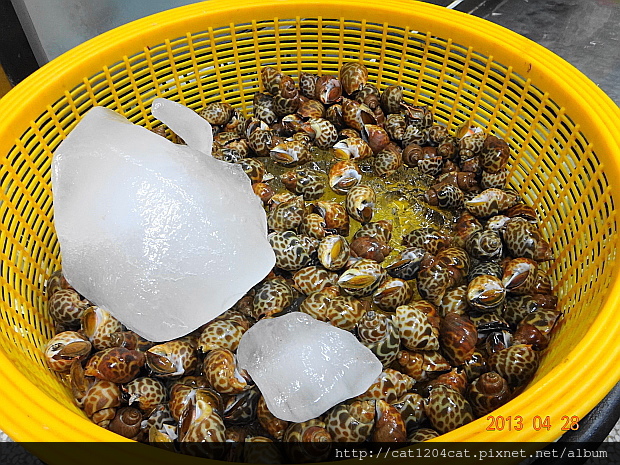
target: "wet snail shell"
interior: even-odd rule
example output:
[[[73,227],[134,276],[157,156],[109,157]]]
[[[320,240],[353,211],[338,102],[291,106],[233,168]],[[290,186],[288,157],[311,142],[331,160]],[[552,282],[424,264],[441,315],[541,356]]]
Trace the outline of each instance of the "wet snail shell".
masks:
[[[268,155],[275,162],[284,166],[289,167],[301,165],[311,160],[311,153],[306,142],[293,139],[280,142],[275,144],[265,135],[265,141],[259,142],[253,142],[256,148],[252,147],[259,156],[264,156]],[[254,136],[255,139],[259,136]]]
[[[62,270],[56,270],[51,274],[45,282],[44,289],[44,293],[48,298],[56,292],[60,290],[65,289],[71,288],[71,286],[63,275]]]
[[[451,388],[463,395],[464,395],[469,383],[468,380],[467,375],[461,367],[457,367],[446,373],[442,373],[436,378],[432,380],[427,384],[426,388],[430,393],[430,390],[439,385],[443,385]]]
[[[337,327],[348,331],[354,329],[366,311],[366,305],[356,298],[349,296],[340,296],[335,288],[329,288],[309,295],[300,305],[300,311],[308,314],[321,321],[326,321]]]
[[[389,275],[395,278],[406,280],[410,280],[415,279],[422,263],[427,260],[430,255],[423,247],[408,247],[403,250],[397,260],[389,265],[386,269]]]
[[[429,428],[419,428],[408,435],[407,441],[412,443],[428,441],[429,440],[438,437],[440,434],[433,429]]]
[[[357,400],[381,400],[390,403],[396,402],[406,392],[411,389],[415,382],[413,378],[396,370],[389,368],[385,368],[374,383],[362,394],[356,397]]]
[[[368,70],[362,63],[356,62],[347,62],[342,65],[340,69],[340,81],[345,92],[350,95],[364,87],[368,80]]]
[[[422,396],[416,393],[408,392],[392,404],[401,415],[407,431],[411,431],[418,427],[425,420],[426,416],[424,410],[424,400]]]
[[[374,353],[384,366],[390,365],[396,358],[399,352],[400,344],[400,337],[397,326],[389,316],[371,310],[365,313],[357,324],[357,330],[358,336],[361,342]]]
[[[350,226],[349,216],[345,207],[340,202],[324,201],[317,201],[314,205],[315,212],[325,219],[326,229],[332,230],[337,234],[339,234],[345,237],[349,235],[349,224]]]
[[[442,320],[440,325],[439,338],[443,352],[450,360],[455,365],[460,365],[473,356],[478,338],[477,329],[470,319],[465,316],[454,313],[448,313]]]
[[[231,105],[227,103],[223,102],[213,102],[208,104],[199,112],[200,116],[207,120],[210,124],[218,126],[226,124],[231,118],[233,113],[233,109]]]
[[[326,105],[330,105],[339,101],[342,95],[342,85],[339,79],[332,75],[322,75],[317,80],[315,84],[315,98],[319,100]]]
[[[339,276],[338,285],[347,293],[356,297],[362,297],[371,295],[376,290],[386,277],[386,270],[376,262],[368,259],[361,259]]]
[[[132,331],[118,331],[109,335],[111,347],[122,347],[133,350],[145,351],[156,344],[154,342],[148,341]]]
[[[108,429],[113,432],[130,439],[136,439],[141,431],[142,415],[141,411],[132,407],[125,407],[118,409],[118,410],[108,426]]]
[[[468,388],[467,393],[467,397],[476,416],[480,417],[488,414],[510,400],[511,396],[511,392],[507,381],[495,372],[491,371],[481,375],[473,381]]]
[[[70,327],[76,327],[80,325],[82,315],[85,309],[91,305],[88,301],[84,299],[72,288],[60,289],[50,296],[48,302],[48,308],[50,316],[58,323]]]
[[[116,383],[127,383],[136,377],[146,362],[146,358],[144,352],[117,347],[105,349],[94,354],[88,361],[85,368],[85,376],[94,376],[100,379]]]
[[[507,292],[520,295],[527,294],[531,294],[534,289],[537,282],[538,268],[537,262],[531,259],[523,258],[518,258],[507,261],[505,264],[502,277],[502,282]]]
[[[319,77],[318,75],[310,73],[302,72],[299,76],[299,89],[302,95],[310,99],[315,98],[316,92],[316,84]]]
[[[351,136],[337,142],[333,146],[335,158],[345,160],[363,160],[373,156],[373,151],[369,144],[359,136],[355,135],[356,136]]]
[[[339,235],[330,235],[323,238],[318,247],[318,258],[322,265],[328,270],[338,270],[344,267],[349,259],[350,253],[350,249],[349,244],[345,238]]]
[[[465,243],[465,248],[472,257],[481,260],[492,260],[497,258],[501,258],[503,250],[503,245],[501,237],[497,232],[490,230],[482,230],[480,231],[476,231],[470,234]]]
[[[277,203],[269,213],[267,217],[267,222],[269,230],[278,231],[297,230],[303,220],[306,213],[305,204],[302,196],[294,196],[291,192],[290,197],[279,203]],[[276,198],[275,195],[272,200]]]
[[[131,405],[136,403],[139,410],[148,415],[153,411],[156,406],[165,402],[167,398],[167,390],[163,383],[155,378],[145,377],[141,377],[133,380],[126,384],[121,390],[129,396],[128,403]]]
[[[446,292],[443,297],[439,309],[442,316],[446,316],[449,313],[455,313],[461,315],[467,312],[470,307],[467,301],[467,285],[461,285]]]
[[[446,208],[453,209],[458,208],[462,205],[464,198],[463,192],[459,187],[447,182],[442,182],[431,187],[425,194],[425,199],[428,204],[432,206],[437,206],[441,208]]]
[[[246,329],[241,325],[232,321],[224,320],[215,320],[208,323],[203,329],[197,343],[197,349],[204,353],[216,348],[226,348],[234,351]]]
[[[329,271],[319,266],[308,266],[296,271],[293,276],[294,287],[305,295],[309,295],[313,293],[318,292],[328,287],[336,286],[338,277],[337,273]]]
[[[527,220],[516,217],[507,222],[503,236],[508,252],[514,257],[522,257],[532,259],[538,261],[544,261],[551,260],[553,257],[549,243],[544,240],[539,230]]]
[[[255,420],[257,415],[257,407],[258,401],[261,395],[257,388],[254,387],[235,395],[230,396],[225,400],[222,418],[227,424],[234,425],[241,425],[249,423]]]
[[[274,68],[270,66],[265,66],[261,68],[261,79],[264,87],[266,91],[273,95],[275,95],[279,91],[280,81],[283,75]]]
[[[287,449],[290,460],[294,463],[300,463],[300,461],[306,461],[310,456],[314,460],[320,461],[328,457],[332,446],[331,444],[332,440],[331,436],[327,430],[324,422],[318,419],[313,419],[300,423],[291,423],[288,427],[283,437],[283,441],[289,443],[296,443],[295,447],[288,447]]]
[[[312,237],[316,239],[321,240],[327,235],[327,226],[325,221],[323,217],[317,213],[307,213],[304,217],[299,227],[299,232],[305,235]]]
[[[86,393],[82,401],[82,406],[85,412],[91,419],[95,423],[103,427],[107,427],[115,415],[117,407],[121,406],[121,392],[119,386],[115,383],[109,381],[98,379],[91,386]]]
[[[531,346],[526,344],[516,344],[495,353],[489,358],[488,362],[491,369],[507,380],[511,387],[517,387],[528,381],[533,375],[538,367],[539,361],[539,356],[537,352],[533,350]]]
[[[203,369],[205,376],[213,388],[218,392],[224,394],[237,394],[250,387],[245,379],[237,372],[235,355],[227,349],[215,349],[206,354],[203,364]]]
[[[483,191],[475,196],[464,202],[465,208],[471,213],[478,218],[485,218],[493,216],[517,204],[518,198],[515,194],[504,190],[494,188],[490,188]]]
[[[380,100],[382,109],[386,114],[399,113],[401,109],[400,105],[403,99],[403,88],[399,86],[389,86],[382,92]]]
[[[467,423],[471,422],[474,418],[471,406],[463,396],[455,390],[444,385],[440,385],[432,388],[429,395],[425,403],[425,412],[431,423],[434,429],[443,434],[453,430]]]
[[[82,362],[90,354],[92,346],[90,341],[80,333],[73,331],[64,331],[57,334],[51,339],[47,343],[44,349],[44,357],[49,367],[56,372],[68,372],[74,361]]]
[[[414,294],[414,289],[408,282],[401,279],[389,277],[385,279],[373,294],[373,303],[381,309],[385,311],[393,312],[399,306],[407,304],[412,298]]]
[[[85,336],[87,336],[92,343],[94,348],[98,350],[114,347],[113,341],[111,339],[112,334],[122,330],[122,324],[107,311],[100,307],[92,306],[84,310],[81,317],[82,323],[82,330]]]
[[[394,406],[383,400],[376,400],[376,413],[375,426],[372,435],[373,442],[404,442],[407,436],[405,423],[399,410]]]
[[[288,171],[282,174],[280,178],[285,187],[296,195],[302,195],[305,201],[317,200],[324,195],[325,189],[325,176],[320,172],[315,170],[303,168],[296,168],[298,169]]]
[[[329,185],[333,191],[339,194],[346,195],[350,189],[359,184],[362,178],[362,173],[357,163],[352,160],[341,160],[332,165],[329,172]]]
[[[331,409],[326,415],[325,420],[326,428],[334,442],[363,442],[370,436],[375,420],[375,402],[371,401],[355,401],[349,404],[340,404]]]
[[[487,275],[476,276],[468,285],[467,294],[467,299],[469,304],[476,309],[483,312],[493,311],[498,305],[502,304],[505,298],[506,291],[501,280],[493,276]]]
[[[439,251],[452,245],[452,239],[447,235],[433,228],[417,228],[403,235],[402,244],[408,247],[419,247],[424,249],[429,253],[433,255],[437,254]]]
[[[272,436],[277,440],[281,440],[283,437],[286,430],[289,425],[289,422],[279,419],[272,414],[268,409],[263,396],[260,396],[257,406],[257,418],[261,426]]]
[[[308,236],[299,235],[292,231],[285,231],[283,232],[274,232],[268,235],[268,239],[275,253],[276,259],[276,266],[284,270],[291,271],[296,271],[310,264],[312,251],[307,248],[308,243],[303,239]]]
[[[367,223],[371,221],[374,211],[376,199],[375,191],[370,186],[362,185],[357,185],[350,189],[347,194],[346,203],[346,209],[349,215],[361,223]]]
[[[370,259],[379,263],[383,262],[387,256],[388,256],[392,249],[387,243],[378,238],[367,236],[361,236],[356,238],[351,242],[350,247],[351,255],[354,257]]]
[[[146,362],[151,371],[154,376],[164,378],[177,378],[191,373],[199,366],[199,359],[196,353],[196,341],[189,337],[185,337],[157,345],[152,347],[146,351]]]
[[[439,350],[439,331],[431,324],[428,314],[420,308],[424,301],[420,301],[407,305],[403,305],[396,308],[395,321],[398,328],[402,343],[407,349],[414,350]]]

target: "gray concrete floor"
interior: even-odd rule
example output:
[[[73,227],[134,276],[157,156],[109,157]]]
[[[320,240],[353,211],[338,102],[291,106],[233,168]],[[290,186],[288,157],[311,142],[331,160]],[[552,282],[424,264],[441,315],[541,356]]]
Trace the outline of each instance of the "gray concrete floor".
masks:
[[[431,0],[427,2],[462,11],[483,18],[512,30],[544,46],[557,54],[579,69],[603,90],[611,99],[620,105],[620,0],[459,0]],[[606,440],[620,441],[620,422]],[[21,463],[23,457],[5,457],[8,463]],[[0,431],[0,441],[10,439]]]
[[[602,89],[611,99],[620,105],[620,0],[463,0],[459,1],[439,0],[432,0],[427,3],[450,7],[485,19],[514,31],[542,45],[560,56],[580,70]]]

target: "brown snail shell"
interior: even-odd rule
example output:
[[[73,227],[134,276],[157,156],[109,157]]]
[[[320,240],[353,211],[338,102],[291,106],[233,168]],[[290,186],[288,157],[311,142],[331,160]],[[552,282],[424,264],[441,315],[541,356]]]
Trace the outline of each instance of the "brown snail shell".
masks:
[[[439,334],[439,339],[444,353],[454,365],[460,365],[470,358],[473,354],[475,350],[478,337],[477,331],[475,326],[468,317],[454,313],[447,313],[441,322]]]
[[[333,408],[326,414],[325,419],[326,428],[334,442],[364,442],[370,435],[374,424],[375,416],[375,402],[371,401],[355,401],[349,404],[342,403]]]
[[[436,386],[441,385],[447,386],[464,395],[468,386],[468,381],[467,376],[465,371],[460,368],[454,368],[449,372],[443,373],[436,378],[430,381],[427,386],[431,389]]]
[[[156,406],[165,402],[167,398],[167,390],[163,383],[155,378],[147,377],[139,377],[126,384],[122,389],[129,397],[128,403],[131,405],[136,401],[138,409],[148,415],[154,410]]]
[[[538,263],[534,260],[520,257],[515,259],[508,260],[504,266],[502,282],[507,292],[518,295],[531,294],[535,289],[538,273]]]
[[[84,310],[81,317],[82,323],[82,331],[89,339],[92,343],[94,348],[98,350],[109,348],[114,346],[111,336],[114,333],[122,330],[122,324],[106,310],[97,306],[91,306]]]
[[[372,435],[373,442],[404,442],[407,437],[405,424],[401,415],[397,408],[382,400],[376,400],[376,413],[375,426]]]
[[[472,407],[474,414],[479,417],[486,415],[510,400],[511,396],[511,391],[507,381],[494,371],[490,371],[481,375],[472,382],[467,391],[467,397]]]
[[[374,383],[362,394],[356,397],[357,400],[382,400],[388,403],[396,402],[404,393],[411,389],[415,381],[409,376],[391,368],[385,368]]]
[[[44,349],[44,357],[49,367],[56,372],[65,372],[69,371],[74,361],[81,362],[86,359],[91,350],[92,346],[90,341],[80,333],[73,331],[64,331],[57,334],[51,339],[47,343]]]
[[[347,62],[342,65],[340,69],[340,81],[345,92],[350,95],[364,87],[368,80],[368,70],[362,63],[356,62]]]
[[[92,421],[100,426],[107,427],[115,415],[117,407],[121,405],[121,392],[118,385],[109,381],[98,379],[91,385],[83,399],[82,406],[86,414],[90,417]]]
[[[199,359],[196,352],[196,340],[189,337],[184,337],[176,340],[166,342],[152,347],[146,351],[146,362],[154,376],[165,378],[175,378],[190,374],[199,366]]]
[[[108,427],[109,430],[120,435],[130,439],[135,439],[139,434],[141,430],[142,414],[141,410],[131,407],[124,407],[117,410],[115,417],[111,421]]]
[[[289,425],[289,421],[282,420],[274,416],[269,410],[266,404],[263,396],[261,396],[257,405],[257,418],[262,427],[272,436],[277,440],[281,440],[283,437],[285,432]]]
[[[296,446],[288,449],[290,459],[295,463],[300,463],[300,460],[305,461],[310,457],[318,461],[326,458],[331,450],[331,445],[332,439],[323,421],[316,419],[312,419],[301,423],[291,423],[288,427],[283,437],[283,442],[296,443]]]
[[[145,364],[146,360],[144,353],[119,347],[114,347],[97,352],[93,355],[86,364],[85,371],[85,376],[94,376],[102,380],[106,380],[115,383],[127,383],[136,377]]]
[[[468,285],[467,294],[468,303],[473,307],[482,312],[492,311],[499,305],[503,303],[506,295],[506,291],[501,280],[493,276],[487,275],[476,276]]]
[[[91,305],[88,301],[84,299],[72,288],[58,289],[49,297],[48,304],[49,313],[53,320],[59,324],[72,328],[80,325],[82,315],[85,309]]]
[[[342,96],[342,85],[339,79],[332,75],[321,75],[318,79],[315,85],[315,98],[326,105],[330,105],[339,101]]]
[[[549,243],[543,239],[542,235],[535,225],[524,219],[516,217],[507,222],[503,236],[505,242],[509,253],[514,257],[522,257],[532,259],[538,261],[544,261],[551,260],[553,256]]]
[[[56,270],[49,276],[45,283],[44,288],[44,293],[48,298],[58,291],[58,290],[71,288],[71,286],[63,275],[62,270]]]
[[[351,255],[355,257],[370,259],[379,263],[383,262],[392,249],[387,243],[378,238],[366,236],[356,237],[351,243],[350,246]]]
[[[227,349],[216,349],[209,352],[206,356],[203,363],[203,369],[205,376],[213,388],[220,393],[229,394],[237,394],[244,390],[249,388],[247,381],[240,376],[237,376],[235,355]]]
[[[413,392],[408,392],[392,404],[400,413],[405,425],[407,431],[411,431],[416,428],[425,420],[426,416],[424,410],[424,400],[422,396]]]
[[[345,237],[348,236],[350,223],[349,216],[345,207],[345,206],[338,202],[328,201],[317,201],[314,205],[314,211],[324,218],[326,226],[326,229],[332,230],[336,233]]]
[[[538,368],[539,360],[539,356],[537,352],[533,350],[531,346],[526,344],[516,344],[495,353],[489,358],[488,363],[491,370],[495,371],[501,376],[506,379],[511,387],[516,387],[522,385],[530,379]]]
[[[434,429],[441,433],[446,433],[474,420],[474,418],[471,406],[463,396],[455,390],[444,385],[438,385],[431,389],[429,396],[426,400],[425,411]]]

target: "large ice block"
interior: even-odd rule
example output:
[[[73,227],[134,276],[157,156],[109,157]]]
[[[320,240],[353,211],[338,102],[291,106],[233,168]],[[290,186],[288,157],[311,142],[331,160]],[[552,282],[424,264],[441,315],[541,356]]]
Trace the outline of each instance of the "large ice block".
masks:
[[[262,393],[269,411],[275,416],[286,421],[301,422],[317,417],[338,403],[364,393],[376,380],[383,368],[381,363],[373,353],[359,342],[352,333],[317,320],[302,312],[293,312],[279,317],[260,320],[243,335],[237,350],[238,367],[247,371]]]
[[[147,339],[155,341],[169,340],[185,335],[229,308],[253,286],[268,274],[276,260],[267,238],[266,216],[260,201],[252,190],[250,181],[239,165],[222,162],[211,157],[211,126],[191,109],[160,98],[154,104],[156,116],[180,134],[189,146],[177,145],[146,129],[132,124],[122,116],[108,109],[97,107],[88,112],[56,150],[52,165],[52,183],[55,225],[60,245],[63,272],[70,284],[91,301],[109,311],[125,325]]]

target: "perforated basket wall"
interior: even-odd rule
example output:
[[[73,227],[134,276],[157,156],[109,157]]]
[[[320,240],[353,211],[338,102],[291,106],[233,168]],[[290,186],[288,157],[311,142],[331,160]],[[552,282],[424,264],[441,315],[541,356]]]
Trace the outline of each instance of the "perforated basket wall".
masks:
[[[562,415],[585,415],[619,379],[617,361],[620,330],[613,311],[618,302],[616,254],[618,235],[615,206],[620,192],[618,170],[620,117],[617,107],[584,76],[556,56],[524,38],[479,19],[427,5],[407,1],[355,2],[351,1],[317,2],[294,0],[274,3],[213,1],[176,9],[132,23],[92,40],[42,68],[0,102],[0,182],[0,238],[2,301],[0,305],[0,396],[1,428],[18,440],[117,440],[116,436],[91,424],[74,404],[64,380],[48,371],[40,351],[54,330],[43,293],[44,280],[61,265],[54,229],[49,167],[54,150],[84,114],[96,104],[109,107],[148,129],[158,124],[149,113],[154,97],[171,98],[197,110],[209,102],[225,99],[250,116],[254,92],[260,91],[259,69],[267,64],[295,77],[302,71],[337,74],[343,61],[362,60],[380,89],[396,84],[404,86],[406,98],[416,104],[429,105],[438,121],[453,128],[470,119],[511,144],[510,183],[540,213],[542,230],[552,246],[555,259],[548,265],[563,313],[560,328],[544,355],[538,374],[525,392],[495,413],[523,416],[525,426],[521,431],[487,432],[488,420],[480,419],[443,437],[447,440],[553,440],[561,435]],[[551,416],[552,430],[536,431],[532,426],[533,416]]]

